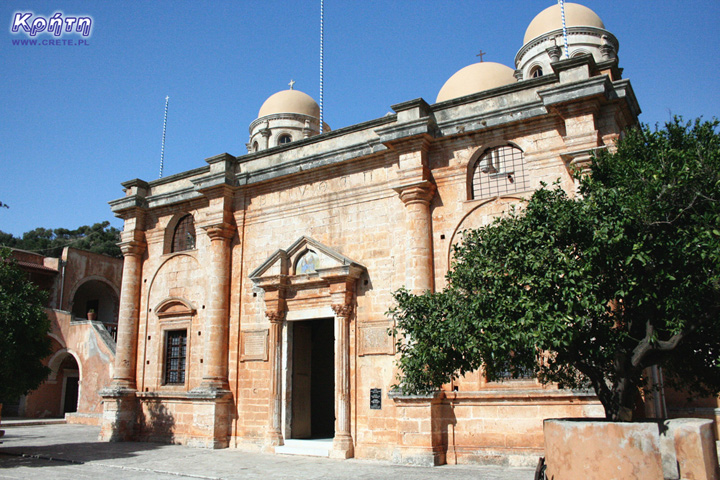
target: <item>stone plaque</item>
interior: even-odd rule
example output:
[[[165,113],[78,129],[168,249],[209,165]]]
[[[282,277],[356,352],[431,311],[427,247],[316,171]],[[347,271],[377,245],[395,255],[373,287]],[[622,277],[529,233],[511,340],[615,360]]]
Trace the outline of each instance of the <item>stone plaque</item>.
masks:
[[[267,329],[262,330],[250,331],[242,331],[242,352],[241,361],[267,361],[268,357],[267,341],[269,333]]]
[[[388,329],[393,325],[389,322],[385,321],[379,322],[372,322],[359,325],[359,356],[370,355],[378,355],[382,354],[391,355],[395,354],[394,336],[388,334]]]
[[[379,388],[370,388],[370,409],[376,410],[380,410],[382,407],[382,390]]]

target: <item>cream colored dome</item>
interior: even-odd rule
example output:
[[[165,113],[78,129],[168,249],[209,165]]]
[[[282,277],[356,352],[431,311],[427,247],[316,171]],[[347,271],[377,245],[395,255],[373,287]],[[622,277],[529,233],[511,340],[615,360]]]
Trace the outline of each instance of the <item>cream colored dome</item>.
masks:
[[[526,44],[531,40],[553,30],[562,29],[562,19],[560,6],[557,4],[547,8],[541,12],[532,20],[527,29],[524,38],[524,44]],[[605,29],[604,24],[598,15],[590,9],[582,5],[573,3],[565,3],[565,18],[567,27],[582,26],[590,26]]]
[[[504,65],[493,62],[482,62],[467,66],[457,72],[446,81],[438,94],[436,102],[440,102],[510,84],[516,82],[514,75],[514,70]]]
[[[273,114],[288,113],[304,114],[315,118],[319,118],[319,106],[310,96],[298,90],[286,90],[275,93],[264,102],[259,111],[257,118]]]

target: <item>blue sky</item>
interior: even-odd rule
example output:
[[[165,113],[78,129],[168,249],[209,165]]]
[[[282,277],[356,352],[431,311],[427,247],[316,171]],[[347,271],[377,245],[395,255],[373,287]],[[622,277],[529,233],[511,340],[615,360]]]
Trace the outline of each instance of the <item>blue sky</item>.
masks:
[[[170,95],[164,176],[205,165],[204,159],[225,152],[235,155],[246,154],[247,130],[265,99],[295,79],[295,88],[319,98],[319,1],[152,1],[99,2],[7,0],[0,4],[0,149],[0,200],[11,207],[0,211],[0,230],[17,235],[36,227],[67,228],[108,220],[121,229],[122,222],[113,217],[107,202],[123,195],[120,183],[136,177],[148,181],[158,177],[165,95]],[[432,104],[444,82],[460,68],[478,61],[478,51],[488,52],[483,59],[512,66],[528,23],[554,0],[364,1],[325,0],[325,63],[324,120],[334,129],[384,116],[393,104],[420,97]],[[632,84],[643,112],[641,121],[651,124],[668,120],[672,114],[710,118],[720,115],[720,70],[715,63],[720,42],[720,0],[677,1],[661,0],[606,1],[588,0],[582,3],[594,10],[620,41],[620,65]],[[93,31],[85,46],[20,46],[11,41],[29,37],[9,32],[14,12],[31,12],[48,18],[56,12],[93,17]],[[54,39],[44,32],[37,39]],[[60,38],[83,39],[76,34]]]

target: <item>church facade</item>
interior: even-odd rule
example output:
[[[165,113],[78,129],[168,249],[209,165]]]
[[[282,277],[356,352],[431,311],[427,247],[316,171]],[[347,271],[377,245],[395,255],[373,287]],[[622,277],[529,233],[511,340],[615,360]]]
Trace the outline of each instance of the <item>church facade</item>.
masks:
[[[209,158],[201,168],[148,182],[137,179],[123,183],[126,195],[110,203],[114,213],[125,221],[121,244],[124,259],[114,379],[102,393],[104,404],[101,437],[108,440],[139,439],[169,441],[210,448],[230,447],[289,453],[295,439],[326,438],[329,456],[388,459],[403,463],[431,464],[484,461],[534,464],[543,447],[542,420],[550,417],[603,415],[595,396],[541,385],[530,377],[491,384],[477,371],[432,396],[401,396],[391,390],[397,375],[394,338],[387,333],[394,326],[386,313],[393,306],[392,292],[403,286],[416,293],[443,288],[452,248],[464,229],[486,225],[541,186],[557,182],[574,195],[573,170],[586,168],[595,150],[609,148],[625,129],[636,124],[640,111],[631,87],[618,66],[618,42],[594,12],[577,4],[566,4],[568,52],[564,52],[559,6],[542,11],[530,24],[513,68],[486,61],[464,68],[450,78],[432,105],[420,98],[392,106],[394,114],[336,130],[320,129],[319,107],[311,97],[292,88],[270,96],[250,126],[247,155],[222,154]]]

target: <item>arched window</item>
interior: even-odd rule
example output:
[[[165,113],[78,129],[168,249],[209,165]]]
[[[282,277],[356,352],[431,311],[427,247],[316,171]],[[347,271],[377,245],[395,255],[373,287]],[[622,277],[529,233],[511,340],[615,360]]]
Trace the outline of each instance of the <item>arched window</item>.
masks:
[[[252,149],[253,152],[257,152],[258,150],[258,143],[256,140],[253,144]]]
[[[543,71],[541,66],[534,66],[530,72],[530,76],[531,78],[535,78],[543,76]]]
[[[312,250],[307,249],[298,259],[296,265],[295,272],[297,275],[304,274],[315,273],[319,265],[319,258],[317,254]]]
[[[487,198],[526,190],[526,178],[524,172],[523,152],[517,147],[510,145],[505,145],[486,149],[475,162],[472,171],[470,194],[472,199]]]
[[[292,141],[292,137],[288,134],[282,134],[278,139],[278,145],[289,143]]]
[[[172,247],[171,252],[177,252],[195,249],[196,240],[193,216],[188,214],[179,220],[175,228],[172,241]]]

